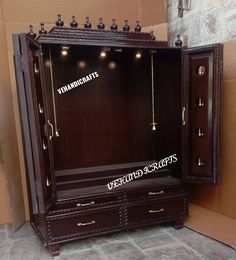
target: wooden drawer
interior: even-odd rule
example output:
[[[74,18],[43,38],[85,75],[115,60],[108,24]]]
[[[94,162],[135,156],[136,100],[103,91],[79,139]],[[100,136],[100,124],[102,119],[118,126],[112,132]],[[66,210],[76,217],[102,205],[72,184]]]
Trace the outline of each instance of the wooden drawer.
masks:
[[[126,202],[133,202],[142,200],[146,200],[164,198],[170,196],[176,196],[184,193],[185,191],[185,187],[183,184],[179,184],[177,185],[172,185],[163,187],[153,188],[149,188],[148,190],[135,192],[129,193],[127,193],[126,200]]]
[[[90,211],[86,211],[75,214],[71,214],[49,217],[47,219],[48,231],[49,241],[56,241],[75,238],[76,237],[81,237],[93,234],[107,232],[111,230],[117,230],[123,228],[122,213],[123,209],[118,207],[114,208],[115,207],[111,207],[95,211],[96,210]]]
[[[59,201],[50,209],[50,211],[49,215],[61,213],[66,212],[70,212],[96,208],[99,207],[118,205],[122,202],[122,198],[121,194],[113,194],[115,195],[103,196],[89,197],[77,199],[73,200]]]
[[[168,221],[174,218],[178,218],[182,216],[184,217],[185,215],[185,198],[183,197],[176,197],[178,198],[167,199],[169,200],[154,201],[147,203],[137,203],[129,206],[124,210],[126,210],[126,214],[125,222],[126,226],[133,226],[151,223],[159,222]]]

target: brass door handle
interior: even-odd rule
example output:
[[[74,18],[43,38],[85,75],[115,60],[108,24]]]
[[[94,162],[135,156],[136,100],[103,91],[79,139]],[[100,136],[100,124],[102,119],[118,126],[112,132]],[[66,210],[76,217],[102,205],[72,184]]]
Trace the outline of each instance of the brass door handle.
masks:
[[[164,211],[164,209],[162,207],[161,209],[155,210],[149,210],[149,212],[150,214],[155,213],[159,213]]]
[[[81,203],[76,204],[77,208],[78,207],[82,206],[80,207],[92,205],[96,203],[93,201],[92,201],[88,203],[83,203],[85,204]]]
[[[92,220],[92,221],[84,223],[77,223],[77,226],[85,226],[95,224],[95,220]]]
[[[51,140],[54,135],[54,131],[53,124],[50,123],[50,120],[47,121],[48,124],[51,128],[51,135],[49,136],[49,140]]]
[[[158,192],[148,192],[148,195],[157,195],[164,194],[164,191],[162,190]]]

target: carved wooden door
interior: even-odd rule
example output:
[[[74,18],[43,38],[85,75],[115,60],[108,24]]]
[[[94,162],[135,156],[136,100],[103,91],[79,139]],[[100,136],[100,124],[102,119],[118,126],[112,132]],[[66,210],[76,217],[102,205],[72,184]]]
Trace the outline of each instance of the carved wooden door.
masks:
[[[31,37],[25,34],[13,35],[14,47],[14,57],[15,63],[18,94],[22,125],[22,134],[24,134],[24,143],[27,177],[29,184],[31,197],[30,198],[33,213],[45,213],[55,199],[55,182],[51,140],[53,135],[53,126],[50,121],[48,115],[47,102],[45,96],[45,83],[42,56],[42,50],[40,44]]]
[[[220,105],[221,95],[222,65],[223,64],[222,53],[223,46],[220,44],[212,45],[193,48],[183,49],[182,54],[182,67],[183,71],[182,76],[182,133],[183,179],[188,182],[211,183],[217,184],[220,167],[220,149],[219,145],[220,125]]]

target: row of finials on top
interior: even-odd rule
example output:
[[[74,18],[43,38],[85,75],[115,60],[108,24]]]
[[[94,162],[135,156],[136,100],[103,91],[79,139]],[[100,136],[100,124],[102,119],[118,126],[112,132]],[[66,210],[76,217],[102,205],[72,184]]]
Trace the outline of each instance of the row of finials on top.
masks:
[[[61,17],[61,15],[59,15],[57,16],[57,20],[55,23],[57,27],[62,27],[64,26],[64,22]],[[99,18],[99,22],[97,25],[97,29],[99,30],[103,30],[105,29],[105,25],[103,21],[103,18]],[[87,29],[91,29],[92,27],[92,25],[89,19],[89,17],[86,17],[86,20],[84,24],[84,28]],[[118,25],[116,23],[115,19],[112,19],[112,23],[110,27],[110,30],[115,31],[118,29]],[[77,28],[78,26],[78,22],[76,22],[75,16],[72,16],[72,20],[70,24],[71,27],[73,28]],[[124,23],[123,30],[124,32],[128,32],[130,31],[130,27],[128,23],[128,20],[125,20]],[[47,34],[47,32],[44,26],[44,23],[40,23],[41,27],[39,31],[39,34]],[[141,32],[141,27],[138,20],[137,22],[136,20],[136,25],[134,29],[135,32],[137,33]],[[35,38],[38,35],[33,31],[33,27],[31,24],[29,27],[30,29],[29,34]]]
[[[64,22],[62,19],[60,13],[58,16],[57,14],[57,19],[55,23],[57,27],[62,27],[64,26]],[[103,30],[105,29],[105,25],[102,18],[99,18],[99,22],[97,25],[97,29],[99,30]],[[92,27],[92,25],[89,19],[89,17],[86,17],[86,20],[84,24],[84,28],[87,29],[91,29]],[[112,19],[112,23],[110,27],[110,30],[115,31],[118,29],[118,25],[116,23],[115,19]],[[36,38],[37,34],[34,32],[33,27],[32,25],[29,25],[29,30],[28,34],[34,38]],[[180,39],[180,35],[177,35],[177,39],[174,46],[182,48],[182,40]],[[128,32],[130,31],[130,27],[128,23],[128,20],[125,20],[124,23],[123,30],[124,32]],[[78,24],[75,19],[75,16],[72,16],[72,20],[70,24],[71,27],[73,28],[77,28],[78,26]],[[135,25],[134,30],[136,33],[140,33],[142,28],[141,27],[138,20],[137,22],[136,20],[136,27]],[[39,34],[47,34],[47,32],[44,26],[44,22],[40,24],[41,27],[39,31]],[[155,41],[155,37],[152,30],[151,32],[152,37]]]

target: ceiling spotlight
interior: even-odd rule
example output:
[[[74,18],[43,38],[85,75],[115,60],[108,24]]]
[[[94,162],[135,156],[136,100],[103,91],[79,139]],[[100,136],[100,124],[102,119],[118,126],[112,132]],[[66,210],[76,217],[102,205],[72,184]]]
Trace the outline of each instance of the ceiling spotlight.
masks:
[[[140,51],[138,51],[135,55],[136,60],[137,59],[140,59],[141,57],[142,56]]]
[[[100,54],[101,59],[102,58],[105,58],[106,57],[106,53],[103,49]]]
[[[111,48],[109,47],[103,47],[100,53],[100,57],[103,58],[105,58],[107,54],[107,52],[110,52]]]
[[[82,60],[78,62],[78,66],[80,69],[84,69],[86,66],[86,62]]]
[[[61,54],[64,56],[67,56],[68,54],[69,46],[62,46]]]
[[[115,48],[114,51],[117,52],[122,52],[123,51],[122,48]]]
[[[50,60],[46,60],[45,62],[45,66],[48,67],[50,67]]]
[[[116,67],[116,63],[114,61],[110,61],[112,62],[109,62],[108,67],[110,69],[115,69]]]

